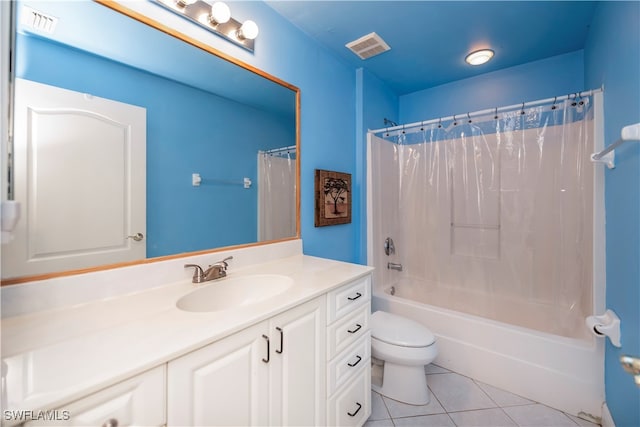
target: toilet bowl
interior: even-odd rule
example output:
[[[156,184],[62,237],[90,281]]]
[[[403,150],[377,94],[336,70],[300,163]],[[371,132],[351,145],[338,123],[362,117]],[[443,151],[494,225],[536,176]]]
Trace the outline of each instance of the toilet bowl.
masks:
[[[377,311],[371,315],[372,353],[373,358],[382,361],[382,370],[381,381],[372,380],[372,386],[373,390],[389,398],[406,403],[416,405],[424,405],[430,402],[424,366],[432,362],[438,354],[434,335],[427,328],[415,321],[393,314],[382,311]]]

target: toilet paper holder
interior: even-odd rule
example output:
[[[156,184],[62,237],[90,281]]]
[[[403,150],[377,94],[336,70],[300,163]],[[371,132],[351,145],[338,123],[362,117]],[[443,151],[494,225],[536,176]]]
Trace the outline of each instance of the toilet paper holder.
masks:
[[[596,315],[588,316],[585,321],[586,325],[593,334],[597,336],[608,336],[613,346],[621,347],[620,334],[620,320],[616,313],[609,309],[602,315],[598,316]]]

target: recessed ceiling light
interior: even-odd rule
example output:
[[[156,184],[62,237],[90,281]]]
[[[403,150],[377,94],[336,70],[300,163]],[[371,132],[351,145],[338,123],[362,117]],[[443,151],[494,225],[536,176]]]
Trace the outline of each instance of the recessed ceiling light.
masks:
[[[466,56],[465,61],[471,65],[480,65],[485,63],[489,61],[494,55],[494,51],[489,49],[484,49],[482,50],[475,51]]]

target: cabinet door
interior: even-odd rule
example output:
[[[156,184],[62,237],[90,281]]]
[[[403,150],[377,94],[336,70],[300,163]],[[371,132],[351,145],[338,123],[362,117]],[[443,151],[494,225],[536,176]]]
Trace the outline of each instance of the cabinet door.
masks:
[[[292,309],[275,317],[270,320],[270,332],[273,344],[272,359],[270,365],[270,386],[271,406],[270,425],[279,426],[288,425],[292,426],[325,425],[326,401],[326,352],[325,348],[326,332],[326,300],[324,296]]]
[[[64,406],[56,410],[46,411],[46,418],[26,423],[24,427],[47,426],[104,426],[108,425],[121,427],[138,425],[143,426],[160,426],[165,424],[165,365],[153,369]]]
[[[251,425],[264,425],[268,423],[268,364],[262,361],[268,359],[267,340],[262,337],[268,333],[268,322],[265,321],[184,356],[168,363],[168,426]]]

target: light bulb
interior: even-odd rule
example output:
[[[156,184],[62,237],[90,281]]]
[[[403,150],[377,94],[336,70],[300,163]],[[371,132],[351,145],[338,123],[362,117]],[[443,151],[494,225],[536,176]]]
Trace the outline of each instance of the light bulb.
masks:
[[[255,22],[251,20],[246,20],[242,25],[238,31],[238,37],[241,39],[247,39],[252,40],[256,38],[259,32],[259,28]]]
[[[481,50],[475,51],[465,57],[465,61],[471,65],[480,65],[485,63],[489,61],[494,55],[494,51],[489,49],[485,49]]]
[[[198,0],[176,0],[176,4],[180,7],[184,7],[183,8],[192,4],[196,2]]]
[[[223,2],[214,2],[211,8],[210,20],[212,24],[223,24],[229,21],[231,15],[230,8]]]

